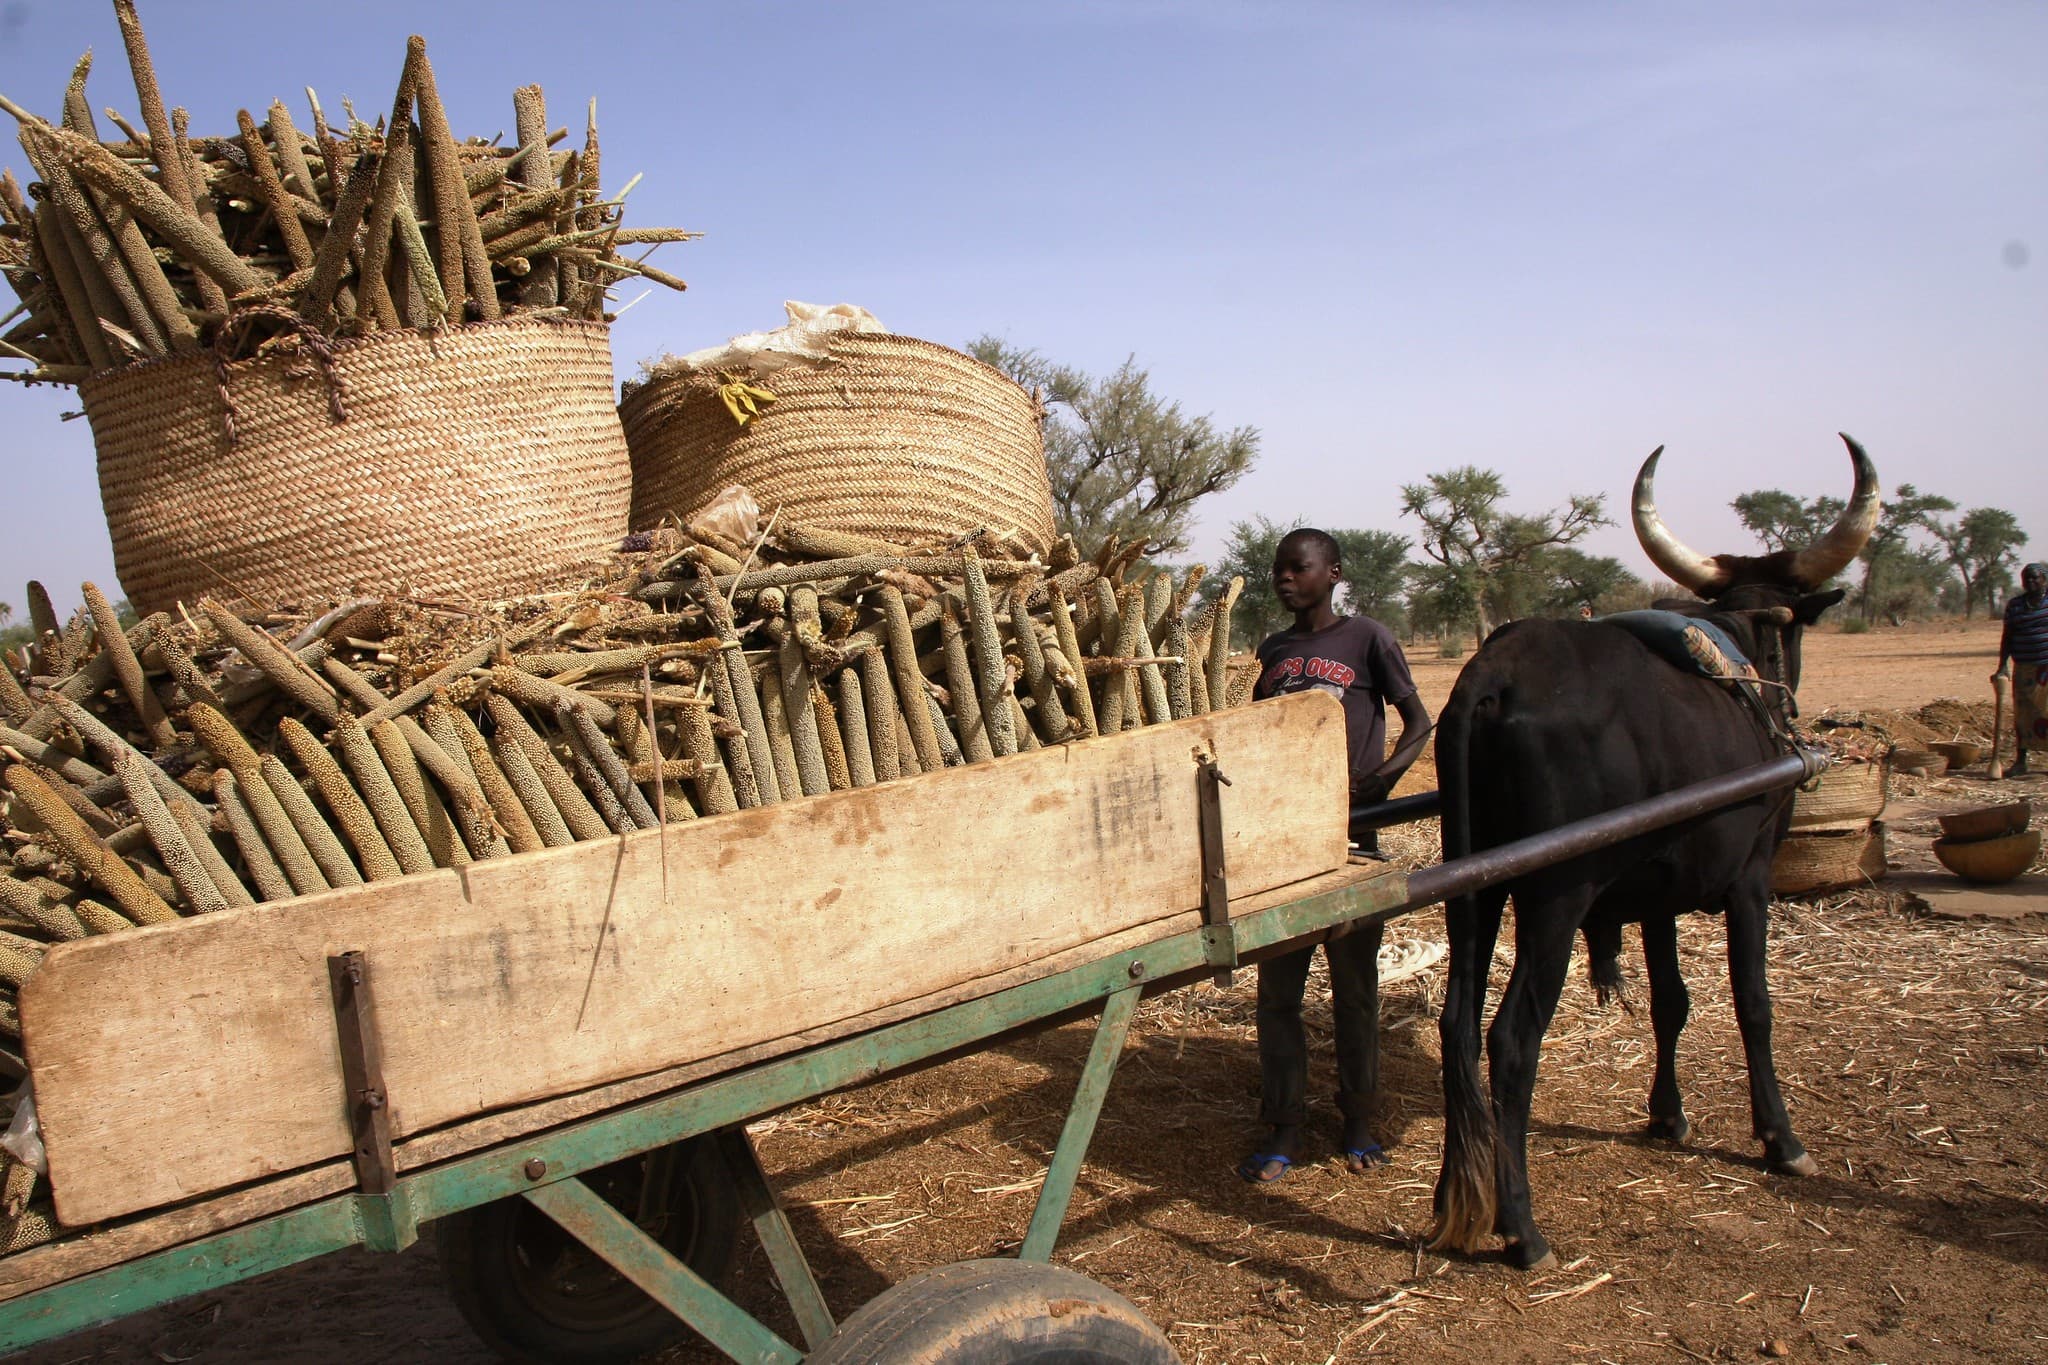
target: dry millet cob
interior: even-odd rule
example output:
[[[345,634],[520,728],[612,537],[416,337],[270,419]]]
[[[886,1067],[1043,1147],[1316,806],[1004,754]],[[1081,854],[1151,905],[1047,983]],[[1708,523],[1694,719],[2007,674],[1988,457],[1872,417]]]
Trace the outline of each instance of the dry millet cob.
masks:
[[[211,824],[195,805],[177,802],[168,807],[172,818],[178,825],[195,855],[230,907],[254,904],[254,899],[228,863],[213,840]]]
[[[223,768],[214,773],[213,787],[218,807],[227,821],[231,837],[241,855],[243,864],[262,899],[269,900],[289,898],[297,893],[292,883],[278,863],[241,794],[236,780],[230,770]]]
[[[854,662],[861,684],[863,709],[868,719],[868,747],[876,781],[891,781],[902,775],[901,765],[906,749],[899,744],[899,734],[904,725],[886,659],[879,648],[864,651]]]
[[[1012,695],[1008,669],[1000,644],[992,601],[979,555],[969,546],[962,551],[966,604],[966,627],[977,701],[993,756],[1006,756],[1018,751],[1018,741],[1012,709],[1007,699]]]
[[[297,780],[275,755],[263,755],[259,762],[260,776],[300,836],[331,887],[359,886],[364,879],[339,840]]]
[[[299,895],[331,889],[329,882],[297,829],[265,781],[258,756],[223,713],[207,706],[195,704],[186,711],[186,720],[208,751],[233,774],[239,795],[279,867]]]
[[[512,784],[498,767],[484,738],[464,711],[440,698],[427,707],[428,733],[446,748],[449,741],[443,735],[452,735],[482,787],[495,819],[512,852],[534,852],[545,845]],[[445,729],[437,729],[433,721],[437,716],[445,722]]]
[[[524,751],[514,739],[499,729],[490,739],[491,750],[498,766],[518,797],[542,842],[546,847],[560,847],[574,842],[575,838]]]
[[[185,905],[198,914],[227,909],[225,896],[206,871],[167,808],[141,768],[150,764],[138,755],[123,752],[114,758],[114,769]]]
[[[540,735],[510,699],[492,691],[484,702],[500,738],[509,738],[525,757],[573,837],[578,840],[604,837],[609,831],[601,816]]]
[[[353,713],[343,712],[336,720],[332,744],[355,780],[355,784],[402,875],[431,871],[436,865],[417,824],[369,735]]]
[[[630,833],[639,827],[601,770],[574,723],[575,708],[570,703],[559,703],[556,708],[557,717],[567,737],[570,756],[583,785],[594,805],[612,832],[620,834]]]
[[[857,788],[871,786],[877,781],[859,672],[850,666],[836,675],[840,702],[838,710],[842,729],[842,747],[846,762],[848,785]]]
[[[729,813],[740,808],[729,774],[720,759],[710,721],[708,706],[698,704],[681,707],[677,719],[677,727],[685,756],[697,763],[697,776],[693,779],[700,807],[706,816]]]
[[[886,584],[878,591],[884,614],[884,639],[900,709],[914,746],[915,757],[920,771],[932,771],[944,766],[945,762],[937,730],[921,702],[927,695],[912,634],[913,627],[902,592],[894,585]]]
[[[415,749],[395,722],[386,721],[366,730],[436,867],[459,867],[471,861],[467,843],[456,822],[429,781]]]
[[[6,768],[5,784],[44,826],[65,856],[85,874],[105,889],[129,917],[141,924],[166,923],[178,918],[173,908],[112,850],[35,774],[19,764]]]
[[[348,843],[354,847],[365,878],[370,881],[390,880],[402,875],[401,865],[383,836],[370,809],[343,772],[338,762],[308,729],[294,719],[286,716],[279,722],[277,731],[334,817]]]
[[[771,680],[759,690],[770,759],[778,788],[784,795],[784,799],[793,799],[802,793],[802,776],[798,769],[794,745],[783,706],[781,689]]]
[[[813,682],[810,691],[811,708],[815,716],[827,774],[829,790],[846,790],[853,786],[850,764],[837,712],[822,684]]]
[[[1233,576],[1217,599],[1211,624],[1207,672],[1207,691],[1213,708],[1240,704],[1241,700],[1233,695],[1228,674],[1230,623],[1232,609],[1244,586],[1243,577]]]

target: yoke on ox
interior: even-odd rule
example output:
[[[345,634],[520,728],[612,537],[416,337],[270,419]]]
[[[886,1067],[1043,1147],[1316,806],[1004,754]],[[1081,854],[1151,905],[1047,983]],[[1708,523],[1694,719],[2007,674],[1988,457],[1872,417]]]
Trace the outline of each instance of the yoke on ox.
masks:
[[[1509,1261],[1530,1269],[1553,1259],[1531,1216],[1525,1139],[1541,1041],[1559,999],[1575,935],[1582,930],[1595,950],[1596,980],[1611,980],[1621,924],[1640,922],[1657,1050],[1648,1133],[1681,1140],[1688,1130],[1675,1073],[1676,1044],[1690,1007],[1677,956],[1676,915],[1691,911],[1724,911],[1734,1002],[1747,1061],[1754,1131],[1772,1171],[1803,1176],[1816,1169],[1791,1127],[1772,1064],[1765,953],[1770,862],[1790,822],[1789,791],[1780,790],[1449,902],[1450,975],[1440,1024],[1446,1107],[1445,1152],[1436,1193],[1434,1247],[1474,1252],[1490,1231],[1505,1239]],[[1880,511],[1878,476],[1862,450],[1844,435],[1855,470],[1855,493],[1835,526],[1815,545],[1759,557],[1699,556],[1665,530],[1651,497],[1660,448],[1644,463],[1635,485],[1634,520],[1639,540],[1657,567],[1705,601],[1663,601],[1656,608],[1706,620],[1731,638],[1766,680],[1745,700],[1739,687],[1683,674],[1619,625],[1594,621],[1521,620],[1494,632],[1464,670],[1438,723],[1437,742],[1445,862],[1772,758],[1782,745],[1799,676],[1801,631],[1845,594],[1816,590],[1855,559]],[[1515,904],[1513,970],[1486,1038],[1492,1103],[1479,1087],[1480,1026],[1493,947],[1508,896]]]

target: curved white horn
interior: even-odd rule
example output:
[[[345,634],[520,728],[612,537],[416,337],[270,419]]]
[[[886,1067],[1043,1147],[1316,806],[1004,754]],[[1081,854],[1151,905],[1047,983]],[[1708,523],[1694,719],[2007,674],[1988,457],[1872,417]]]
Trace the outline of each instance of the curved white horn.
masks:
[[[1660,445],[1644,462],[1635,481],[1632,497],[1632,520],[1639,542],[1654,565],[1680,586],[1703,598],[1709,598],[1727,586],[1732,575],[1721,565],[1691,549],[1669,532],[1656,511],[1653,493],[1655,471],[1664,448]]]
[[[1833,527],[1815,544],[1797,552],[1789,571],[1800,587],[1816,589],[1853,562],[1872,534],[1881,511],[1881,487],[1875,467],[1856,440],[1838,432],[1847,447],[1855,473],[1855,484],[1850,501]]]

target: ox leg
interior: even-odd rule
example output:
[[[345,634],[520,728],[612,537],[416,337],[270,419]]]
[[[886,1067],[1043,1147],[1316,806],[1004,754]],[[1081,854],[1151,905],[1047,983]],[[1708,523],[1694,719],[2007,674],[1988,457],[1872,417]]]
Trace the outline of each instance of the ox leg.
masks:
[[[1775,1173],[1810,1176],[1818,1169],[1793,1131],[1775,1073],[1771,1039],[1772,1011],[1765,970],[1768,917],[1767,898],[1759,888],[1730,901],[1726,908],[1730,975],[1735,1008],[1747,1062],[1754,1134],[1763,1144],[1767,1163]]]
[[[1487,981],[1507,892],[1501,888],[1491,888],[1447,902],[1445,914],[1450,953],[1439,1030],[1446,1121],[1444,1154],[1434,1194],[1435,1229],[1433,1246],[1471,1252],[1494,1226],[1495,1144],[1489,1101],[1483,1091],[1479,1064]]]
[[[1573,941],[1593,896],[1581,889],[1545,903],[1524,904],[1518,899],[1516,910],[1516,963],[1487,1037],[1493,1107],[1499,1137],[1496,1167],[1496,1229],[1505,1242],[1508,1262],[1524,1269],[1545,1268],[1556,1260],[1533,1221],[1526,1151],[1528,1123],[1542,1040],[1556,1008],[1569,967]]]
[[[1689,1131],[1676,1074],[1676,1056],[1679,1037],[1689,1017],[1690,996],[1679,965],[1675,916],[1650,913],[1640,926],[1651,999],[1651,1013],[1656,1049],[1654,1078],[1649,1097],[1650,1120],[1646,1131],[1651,1138],[1682,1142]]]

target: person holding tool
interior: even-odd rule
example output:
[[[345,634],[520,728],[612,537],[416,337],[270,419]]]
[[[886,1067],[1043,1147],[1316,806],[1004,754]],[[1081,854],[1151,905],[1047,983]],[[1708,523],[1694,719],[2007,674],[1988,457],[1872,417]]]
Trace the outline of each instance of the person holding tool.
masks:
[[[2016,753],[2014,763],[2004,770],[2007,777],[2026,774],[2029,752],[2048,753],[2048,563],[2037,562],[2026,565],[2021,572],[2022,592],[2011,597],[2006,603],[1994,685],[2000,678],[2012,678]],[[1992,735],[1994,761],[2001,736]]]

